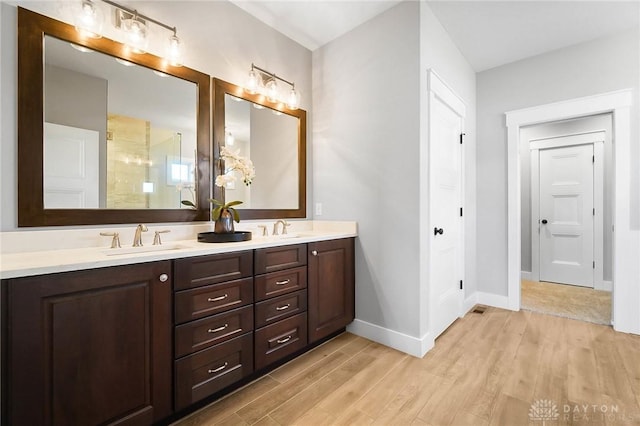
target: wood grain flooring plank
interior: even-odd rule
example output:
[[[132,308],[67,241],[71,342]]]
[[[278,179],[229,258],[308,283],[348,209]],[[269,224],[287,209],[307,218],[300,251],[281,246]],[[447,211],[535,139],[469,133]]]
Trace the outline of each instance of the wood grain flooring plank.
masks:
[[[308,387],[281,405],[269,414],[273,419],[279,423],[285,425],[294,423],[299,418],[346,382],[356,374],[364,369],[374,361],[373,357],[365,353],[359,353],[347,361],[317,382],[312,386]]]
[[[265,416],[288,400],[316,382],[342,364],[348,357],[343,353],[339,351],[330,354],[320,361],[305,369],[298,375],[288,381],[273,388],[237,411],[237,414],[246,421],[251,424]]]
[[[325,410],[335,416],[339,416],[377,384],[389,371],[391,366],[397,365],[404,359],[408,357],[408,355],[391,348],[380,345],[374,345],[362,351],[362,353],[372,356],[374,360],[367,368],[362,370],[321,402],[319,406]]]
[[[350,333],[342,333],[342,334],[318,347],[296,358],[275,370],[269,373],[271,377],[280,382],[285,382],[303,371],[322,359],[339,350],[344,346],[349,344],[357,340],[361,343],[365,340]],[[353,354],[353,347],[342,352],[346,354]]]
[[[186,426],[198,426],[211,425],[229,416],[233,413],[260,396],[280,384],[269,376],[263,376],[244,387],[201,409],[173,424],[175,425]]]

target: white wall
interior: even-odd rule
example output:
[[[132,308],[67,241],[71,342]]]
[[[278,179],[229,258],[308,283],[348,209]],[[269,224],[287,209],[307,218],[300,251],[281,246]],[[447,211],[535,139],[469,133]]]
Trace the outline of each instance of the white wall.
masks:
[[[521,270],[531,272],[532,268],[531,223],[531,172],[530,164],[531,158],[530,144],[531,140],[565,136],[578,133],[583,133],[604,130],[605,134],[604,147],[604,153],[603,210],[602,214],[604,238],[603,244],[604,262],[603,269],[604,281],[612,281],[612,249],[613,235],[612,231],[613,217],[613,156],[612,133],[612,119],[611,114],[601,114],[588,117],[536,125],[522,128],[520,133],[521,143],[520,149],[521,185]]]
[[[310,112],[311,102],[311,52],[227,1],[138,1],[135,6],[139,11],[160,21],[178,27],[178,36],[183,39],[185,47],[184,64],[197,70],[239,85],[243,84],[252,62],[277,74],[295,83],[302,96],[300,107]],[[16,148],[17,134],[16,128],[17,80],[16,70],[17,56],[17,7],[1,2],[0,53],[0,90],[2,125],[0,132],[0,160],[2,167],[0,226],[1,231],[16,230],[17,216]],[[20,2],[24,7],[60,20],[70,21],[70,6],[76,2],[65,2],[61,8],[58,2]],[[106,19],[105,27],[109,32],[104,35],[110,38],[120,37],[108,24]],[[309,149],[307,169],[310,177],[312,170],[312,157]],[[148,49],[152,53],[163,54],[159,44]],[[308,191],[308,209],[309,213],[313,193],[310,185]],[[154,27],[153,31],[164,33]]]
[[[477,75],[478,145],[477,157],[478,217],[477,251],[478,255],[478,291],[507,296],[507,149],[506,144],[507,136],[504,113],[513,110],[628,88],[635,88],[635,100],[631,112],[631,152],[628,160],[633,164],[631,191],[628,195],[632,211],[631,229],[638,230],[640,221],[639,194],[638,189],[640,168],[637,164],[640,152],[638,118],[638,91],[640,87],[640,40],[638,31],[634,30],[614,36],[576,45],[482,72]]]
[[[473,219],[474,203],[475,75],[425,2],[403,2],[313,53],[314,116],[313,137],[314,175],[314,202],[322,203],[323,215],[315,218],[357,220],[359,225],[359,236],[356,246],[356,319],[379,333],[376,337],[388,344],[407,349],[406,341],[419,342],[428,331],[428,284],[423,273],[429,260],[421,249],[420,225],[429,218],[421,217],[425,199],[420,183],[421,156],[424,152],[427,113],[425,104],[427,68],[433,68],[467,103],[468,162],[471,172],[466,179],[466,207],[470,208],[468,217]],[[468,290],[473,292],[475,242],[468,246]],[[473,239],[475,222],[471,219],[467,223],[468,237]]]

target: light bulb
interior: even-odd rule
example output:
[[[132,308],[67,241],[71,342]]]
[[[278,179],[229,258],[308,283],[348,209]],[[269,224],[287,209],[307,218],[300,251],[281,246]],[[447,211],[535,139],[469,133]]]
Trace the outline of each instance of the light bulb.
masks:
[[[266,90],[266,94],[269,101],[274,102],[278,102],[278,88],[275,79],[271,79],[265,86]]]
[[[168,41],[166,59],[169,64],[173,66],[178,67],[182,66],[182,55],[181,42],[175,33],[169,37]]]
[[[77,13],[75,19],[75,28],[82,37],[95,38],[101,38],[104,19],[103,18],[102,11],[90,0],[83,0],[80,9]]]
[[[255,94],[258,92],[260,84],[260,78],[256,72],[253,69],[249,72],[245,86],[245,91],[246,91],[251,94]]]
[[[126,43],[132,52],[140,54],[145,53],[148,44],[147,31],[147,26],[145,22],[134,16],[134,17],[123,21],[126,38]]]
[[[292,88],[288,95],[287,100],[287,107],[292,110],[295,110],[299,108],[300,98],[300,94],[294,89],[296,88]]]

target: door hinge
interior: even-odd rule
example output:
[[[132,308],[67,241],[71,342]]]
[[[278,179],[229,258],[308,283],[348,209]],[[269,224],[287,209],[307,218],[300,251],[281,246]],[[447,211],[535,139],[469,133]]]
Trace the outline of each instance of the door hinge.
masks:
[[[595,217],[595,208],[593,208],[593,214]]]
[[[464,289],[463,288],[463,280],[460,280],[460,290]]]
[[[595,261],[593,261],[593,269],[595,269]]]
[[[464,216],[463,215],[463,209],[464,208],[460,207],[460,217]]]
[[[593,155],[592,158],[592,163],[595,163],[595,155]]]
[[[461,133],[460,136],[460,144],[464,143],[463,142],[463,138],[465,134],[466,133]]]

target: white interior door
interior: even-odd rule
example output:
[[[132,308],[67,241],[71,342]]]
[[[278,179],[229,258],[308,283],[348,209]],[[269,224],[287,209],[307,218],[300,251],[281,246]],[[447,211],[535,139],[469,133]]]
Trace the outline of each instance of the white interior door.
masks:
[[[435,338],[461,315],[463,293],[460,282],[463,278],[462,251],[462,219],[460,215],[462,187],[461,150],[462,116],[440,97],[432,95],[430,105],[430,210],[432,234],[430,277],[431,286],[432,328]]]
[[[594,185],[593,144],[539,150],[539,159],[540,253],[540,280],[594,288]]]
[[[99,133],[95,131],[50,123],[45,123],[44,132],[44,208],[99,208],[99,203]]]

